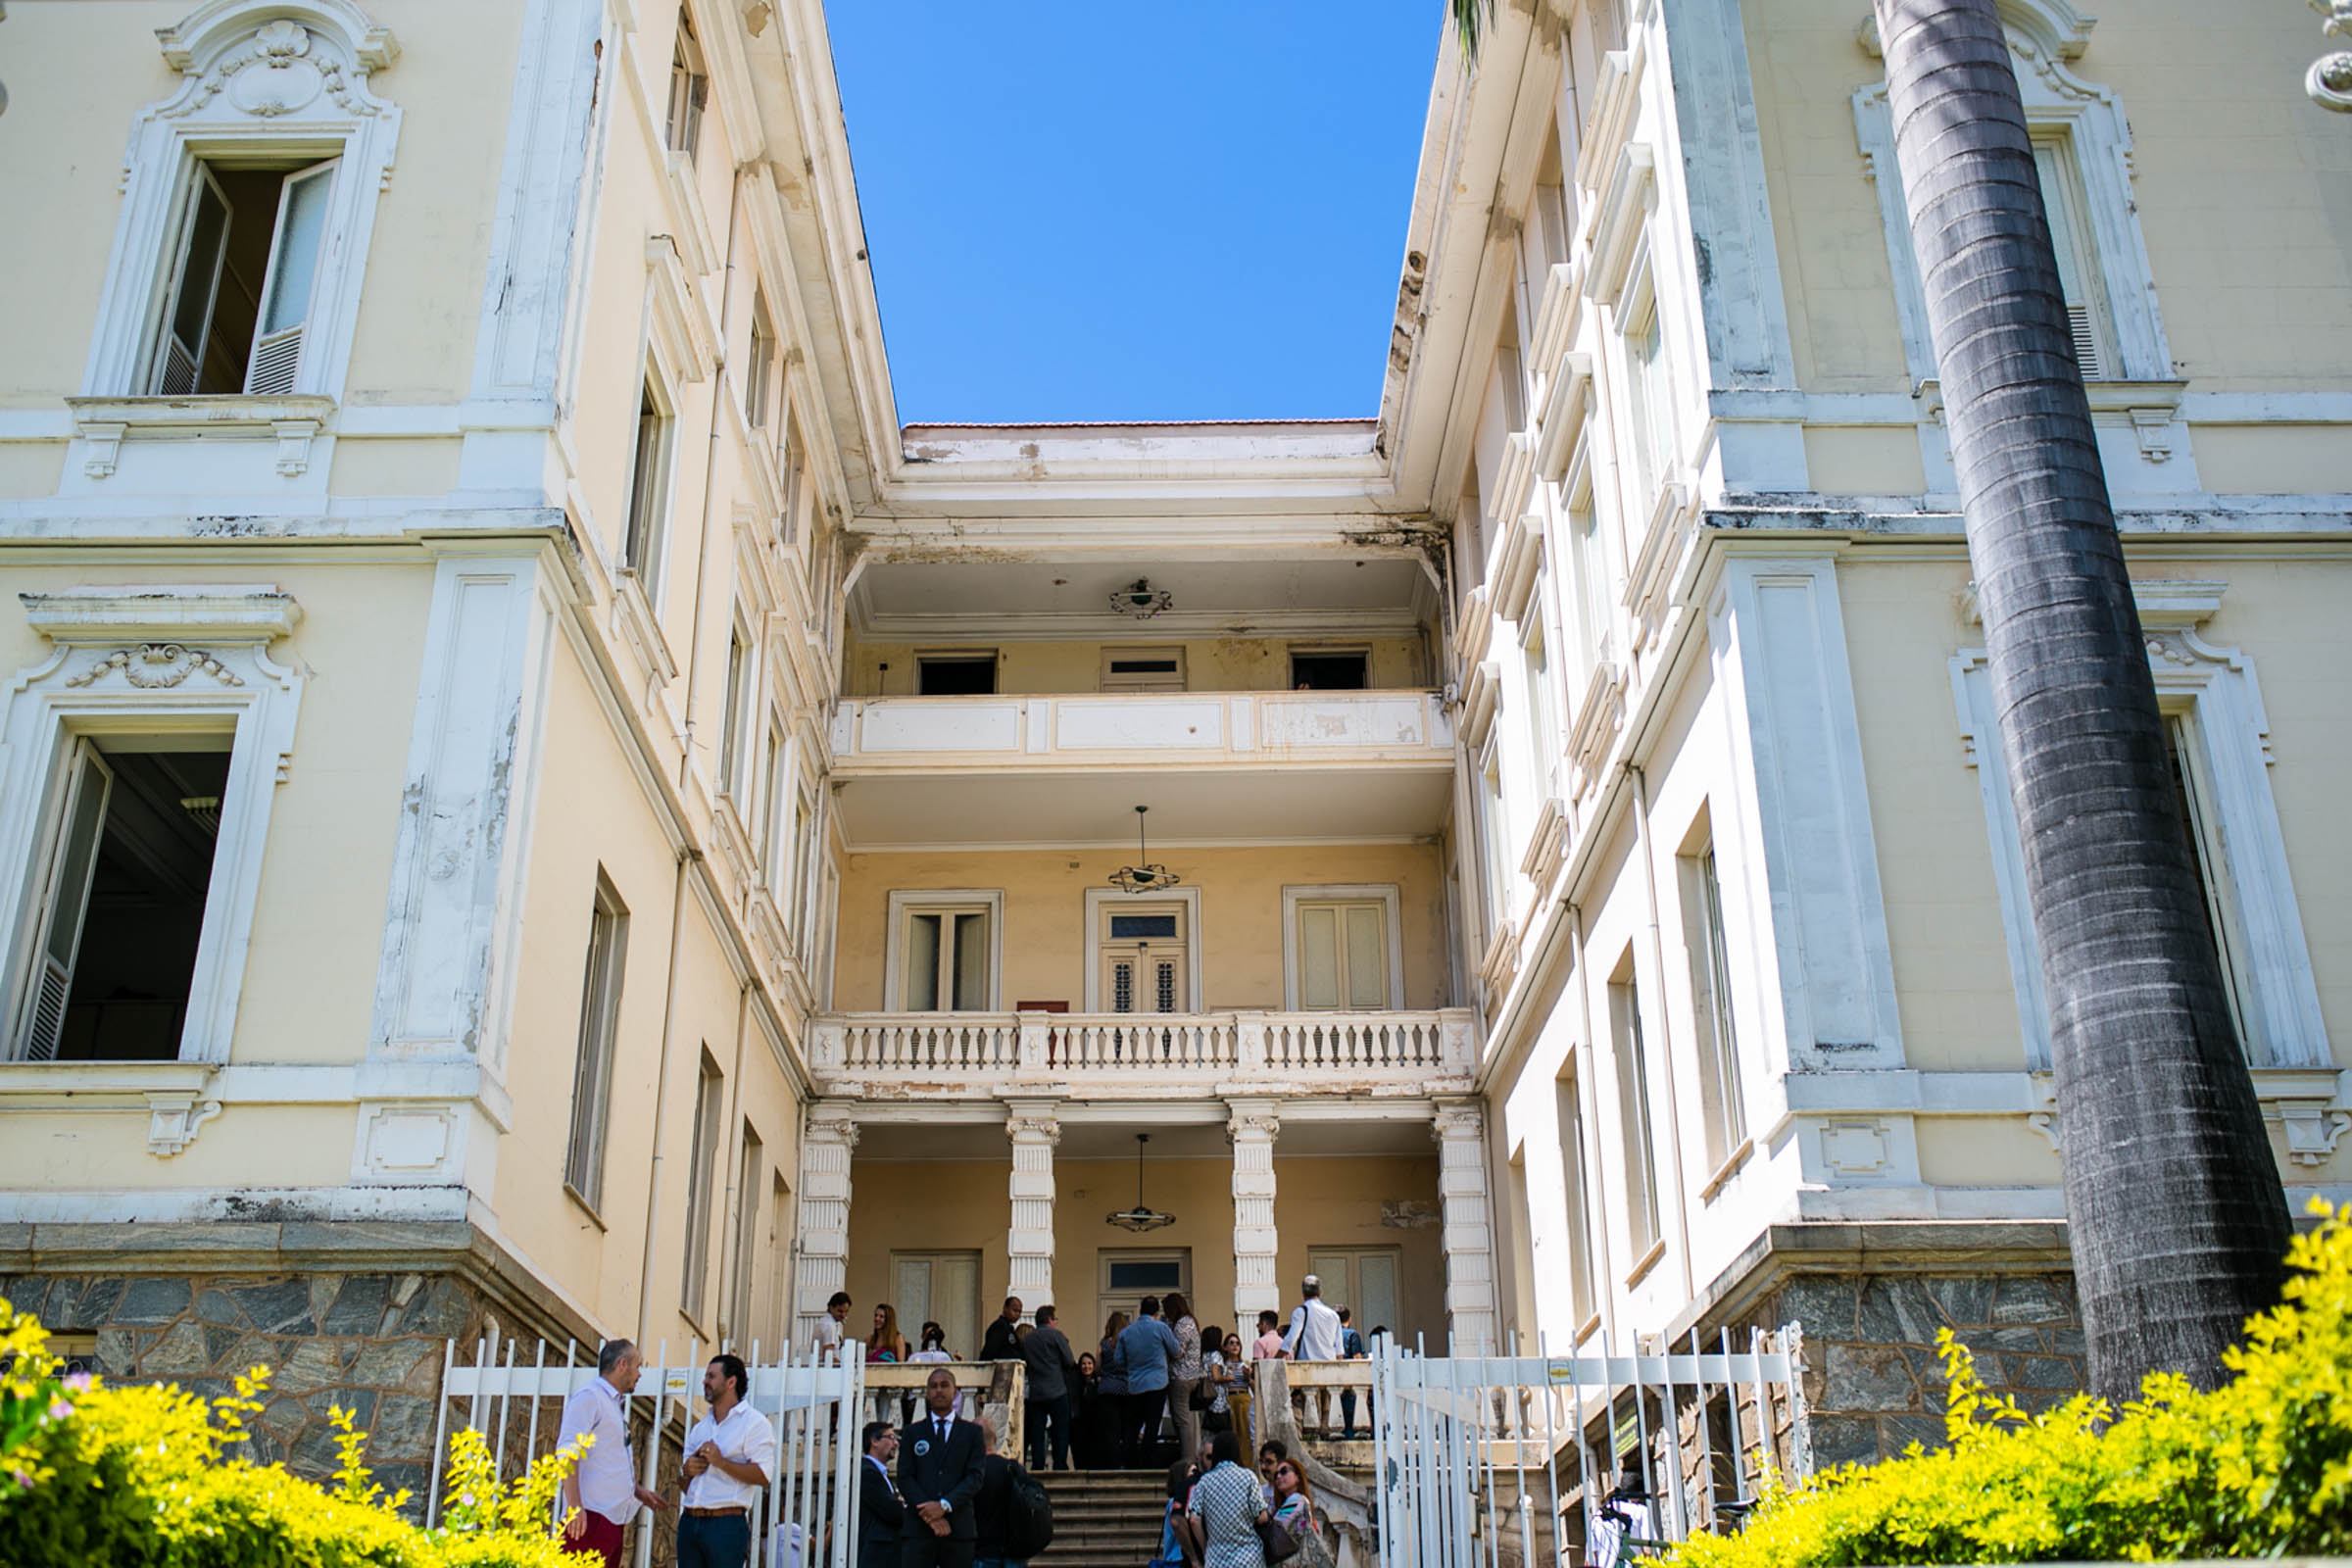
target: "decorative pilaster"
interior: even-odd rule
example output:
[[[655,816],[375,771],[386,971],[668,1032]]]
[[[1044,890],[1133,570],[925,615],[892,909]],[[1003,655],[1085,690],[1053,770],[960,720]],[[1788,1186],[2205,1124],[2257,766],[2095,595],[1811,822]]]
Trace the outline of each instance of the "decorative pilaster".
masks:
[[[1228,1133],[1233,1152],[1232,1192],[1234,1204],[1235,1318],[1246,1343],[1250,1339],[1258,1311],[1281,1308],[1280,1289],[1276,1275],[1278,1236],[1275,1217],[1276,1179],[1273,1163],[1274,1141],[1279,1130],[1278,1102],[1269,1099],[1229,1100]]]
[[[1432,1134],[1440,1149],[1439,1181],[1446,1285],[1446,1298],[1452,1354],[1494,1353],[1498,1347],[1493,1257],[1493,1241],[1482,1108],[1475,1101],[1443,1102],[1433,1117]]]
[[[1011,1212],[1008,1236],[1008,1294],[1021,1298],[1024,1319],[1032,1322],[1038,1305],[1053,1301],[1055,1184],[1054,1154],[1060,1133],[1055,1101],[1009,1101],[1006,1127],[1011,1152],[1009,1187]]]
[[[798,1251],[794,1272],[796,1310],[793,1345],[804,1349],[813,1342],[816,1321],[825,1314],[827,1300],[846,1284],[852,1157],[859,1128],[845,1105],[820,1103],[810,1107],[800,1151]]]

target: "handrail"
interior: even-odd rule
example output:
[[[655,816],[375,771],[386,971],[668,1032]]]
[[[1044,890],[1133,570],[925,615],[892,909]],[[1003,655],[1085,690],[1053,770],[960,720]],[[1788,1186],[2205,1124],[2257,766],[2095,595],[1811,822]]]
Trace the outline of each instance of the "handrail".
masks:
[[[1474,1044],[1473,1015],[1466,1009],[1356,1011],[1235,1011],[1200,1013],[835,1012],[816,1018],[812,1063],[820,1075],[849,1076],[882,1073],[918,1083],[939,1079],[1068,1078],[1236,1081],[1403,1079],[1409,1081],[1471,1076]]]

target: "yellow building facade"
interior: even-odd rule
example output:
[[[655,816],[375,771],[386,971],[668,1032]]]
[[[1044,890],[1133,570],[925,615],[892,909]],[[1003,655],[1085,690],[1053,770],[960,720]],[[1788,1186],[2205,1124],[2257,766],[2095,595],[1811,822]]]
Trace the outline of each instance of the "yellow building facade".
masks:
[[[324,1404],[365,1402],[385,1471],[418,1484],[444,1339],[803,1343],[833,1293],[941,1322],[960,1354],[1008,1294],[1089,1341],[1108,1312],[1173,1287],[1224,1325],[1292,1303],[1302,1273],[1407,1345],[1617,1347],[1802,1323],[1818,1458],[1866,1457],[1941,1432],[1920,1351],[1945,1324],[1999,1350],[1995,1381],[2038,1399],[2080,1383],[2039,990],[1952,477],[1866,8],[1818,0],[1583,0],[1500,8],[1475,72],[1441,42],[1378,416],[1349,422],[1006,427],[900,425],[818,4],[147,0],[9,13],[8,204],[33,232],[0,300],[0,1282],[109,1375],[219,1380],[260,1358],[282,1368],[267,1443],[331,1469]],[[2306,24],[2140,0],[2094,23],[2060,0],[2004,0],[2108,469],[2240,1026],[2289,1191],[2343,1198],[2352,915],[2341,598],[2352,540],[2352,140],[2300,95]],[[1141,1203],[1174,1218],[1134,1234],[1104,1217]]]

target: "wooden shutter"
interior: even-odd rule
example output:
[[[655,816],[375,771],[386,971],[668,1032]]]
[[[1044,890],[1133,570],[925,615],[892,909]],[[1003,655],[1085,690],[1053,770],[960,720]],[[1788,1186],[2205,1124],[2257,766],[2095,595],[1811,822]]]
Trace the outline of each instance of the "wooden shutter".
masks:
[[[2074,352],[2084,380],[2107,379],[2115,373],[2106,340],[2095,258],[2087,246],[2088,228],[2082,207],[2078,181],[2071,167],[2071,151],[2065,143],[2053,140],[2035,140],[2034,151],[2055,254]]]
[[[185,215],[177,270],[148,389],[152,394],[172,396],[194,394],[200,382],[234,208],[209,169],[199,163]]]
[[[324,220],[337,161],[330,160],[288,174],[282,184],[269,265],[262,293],[263,302],[244,390],[251,395],[280,395],[293,391],[324,238]]]
[[[39,895],[40,934],[34,948],[23,1041],[23,1057],[32,1060],[54,1060],[60,1045],[112,783],[112,771],[91,742],[79,739],[74,745],[51,832],[46,876]]]

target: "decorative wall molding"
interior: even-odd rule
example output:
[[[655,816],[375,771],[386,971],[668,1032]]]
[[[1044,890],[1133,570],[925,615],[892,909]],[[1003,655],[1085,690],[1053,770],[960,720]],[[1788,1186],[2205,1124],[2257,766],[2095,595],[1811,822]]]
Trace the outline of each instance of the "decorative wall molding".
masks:
[[[148,1146],[151,1153],[160,1157],[170,1157],[182,1152],[193,1143],[202,1125],[222,1113],[222,1102],[188,1091],[150,1091],[145,1096],[150,1115]]]
[[[397,43],[349,0],[206,0],[176,25],[158,30],[164,61],[182,77],[173,91],[136,117],[123,163],[123,201],[108,264],[81,391],[93,399],[142,395],[149,353],[167,298],[177,231],[196,147],[207,156],[266,156],[284,149],[309,158],[341,157],[330,190],[314,291],[293,392],[334,398],[343,388],[377,199],[390,180],[402,111],[375,95],[372,75],[398,58]],[[110,437],[100,430],[82,461],[93,478],[111,467]],[[281,446],[280,468],[297,457]]]
[[[48,658],[14,674],[0,693],[0,910],[23,911],[30,902],[26,887],[60,761],[76,734],[135,731],[143,724],[217,729],[229,735],[231,755],[179,1051],[182,1061],[226,1061],[230,1052],[275,787],[288,776],[304,679],[300,663],[280,664],[266,651],[272,640],[290,633],[302,615],[293,599],[269,584],[99,585],[19,596],[27,621],[53,644]],[[0,1019],[14,1020],[26,967],[21,932],[8,930],[0,947]]]
[[[392,867],[368,1047],[370,1056],[415,1059],[473,1057],[503,1076],[514,956],[519,936],[536,761],[558,617],[536,555],[515,558],[452,556],[437,564]]]

